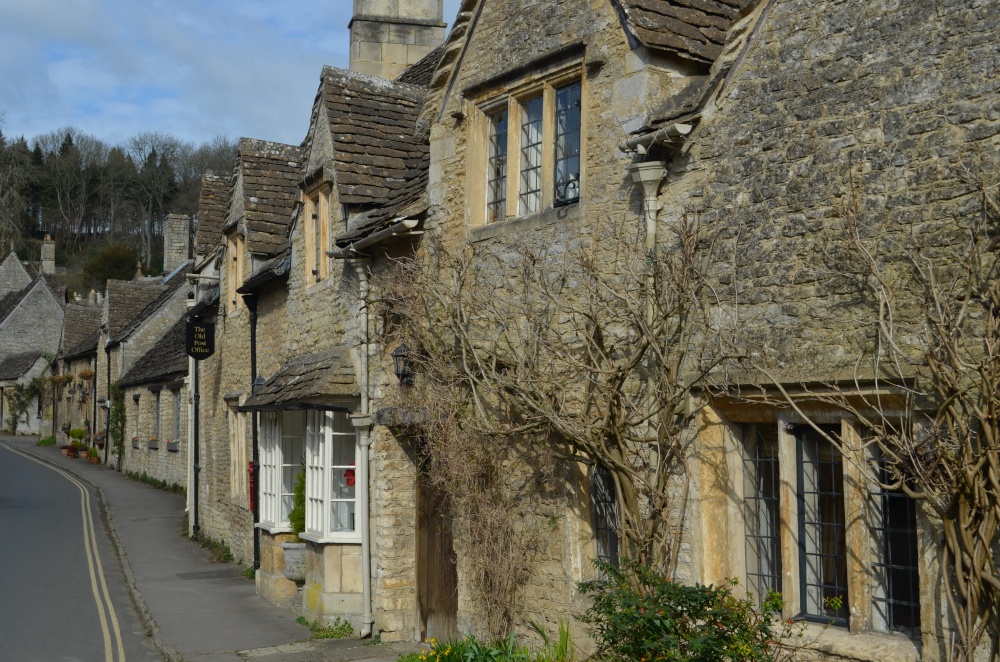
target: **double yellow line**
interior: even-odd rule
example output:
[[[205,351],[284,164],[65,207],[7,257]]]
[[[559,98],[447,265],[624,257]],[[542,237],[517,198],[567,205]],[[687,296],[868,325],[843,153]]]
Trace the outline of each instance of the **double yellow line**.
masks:
[[[85,549],[91,584],[91,588],[98,611],[103,638],[105,654],[105,662],[125,662],[125,654],[119,624],[106,582],[94,527],[89,490],[73,475],[64,470],[41,461],[27,453],[13,448],[6,444],[0,444],[9,451],[13,452],[61,475],[77,487],[81,495],[81,509]]]

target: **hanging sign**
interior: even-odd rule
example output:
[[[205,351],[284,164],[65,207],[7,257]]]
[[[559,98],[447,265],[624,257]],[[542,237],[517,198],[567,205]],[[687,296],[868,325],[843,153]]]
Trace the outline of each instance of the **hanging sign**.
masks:
[[[195,319],[190,319],[186,325],[186,351],[187,355],[197,361],[205,359],[213,355],[215,350],[215,324],[205,322]]]

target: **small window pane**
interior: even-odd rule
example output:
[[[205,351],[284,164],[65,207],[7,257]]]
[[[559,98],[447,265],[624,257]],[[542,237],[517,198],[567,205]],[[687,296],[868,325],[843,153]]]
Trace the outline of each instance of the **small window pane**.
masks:
[[[596,552],[598,560],[617,566],[619,561],[618,511],[616,487],[612,476],[606,469],[595,469],[592,474],[591,494],[594,519],[594,528]]]
[[[769,591],[781,592],[782,588],[779,525],[779,482],[777,444],[777,431],[774,425],[766,426],[747,426],[744,431],[744,500],[745,548],[747,571],[747,592],[758,600],[758,604],[763,601]]]
[[[554,200],[556,204],[568,204],[577,200],[580,194],[580,178],[581,98],[581,84],[577,82],[556,90],[555,180]]]
[[[872,536],[877,560],[873,565],[873,597],[875,605],[874,622],[875,629],[885,631],[900,631],[910,635],[916,634],[920,627],[919,576],[917,554],[916,503],[902,492],[883,490],[877,486],[871,495],[873,519]],[[877,463],[877,477],[882,484],[890,484],[894,482],[883,459]]]
[[[505,219],[506,213],[507,150],[507,137],[508,113],[506,109],[489,116],[490,128],[488,166],[487,187],[488,191],[487,210],[487,221],[492,222]]]
[[[840,453],[833,445],[811,426],[799,426],[796,431],[800,469],[799,474],[800,562],[801,567],[802,611],[805,615],[834,621],[839,624],[846,624],[848,616],[848,603],[845,518],[843,484],[843,467]],[[823,427],[824,432],[832,436],[837,434],[837,427]],[[831,600],[839,600],[839,607],[832,606]]]
[[[521,139],[520,194],[520,214],[537,212],[540,208],[541,198],[541,177],[542,157],[543,101],[542,96],[529,101],[524,105],[521,132]]]

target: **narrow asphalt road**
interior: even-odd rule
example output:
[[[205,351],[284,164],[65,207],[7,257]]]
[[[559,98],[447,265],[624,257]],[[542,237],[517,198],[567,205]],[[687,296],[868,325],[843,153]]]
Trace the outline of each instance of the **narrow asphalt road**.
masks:
[[[0,659],[21,662],[113,662],[163,660],[148,638],[125,588],[123,572],[111,545],[94,488],[67,473],[22,454],[0,442],[0,583]]]

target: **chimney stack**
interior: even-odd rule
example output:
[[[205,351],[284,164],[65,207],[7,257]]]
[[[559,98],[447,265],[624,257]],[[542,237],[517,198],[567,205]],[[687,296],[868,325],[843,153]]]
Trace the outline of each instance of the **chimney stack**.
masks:
[[[179,214],[169,214],[164,225],[164,273],[169,274],[190,258],[190,229],[191,225],[189,216]]]
[[[349,26],[351,35],[350,70],[392,80],[405,69],[418,61],[444,42],[447,25],[443,20],[443,0],[354,0],[354,15]]]
[[[56,270],[55,265],[55,243],[49,234],[46,234],[41,247],[41,272],[45,275],[50,275],[54,274]]]

